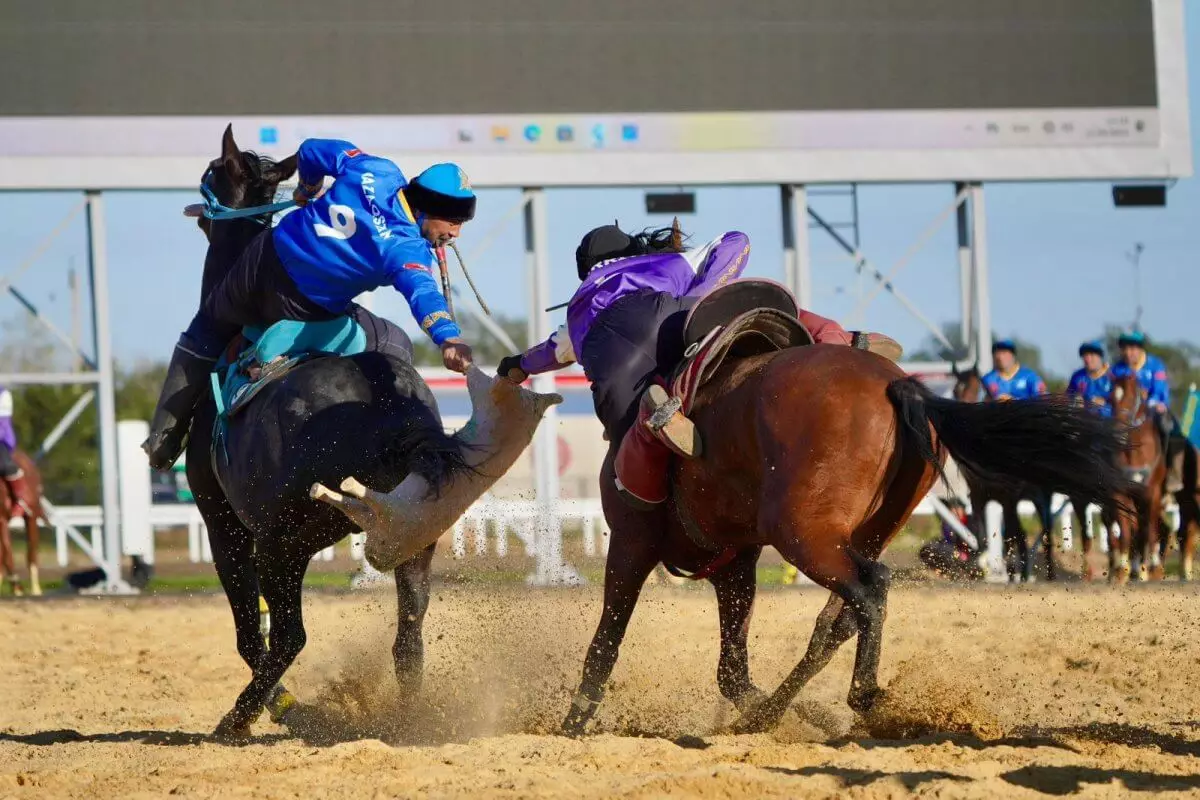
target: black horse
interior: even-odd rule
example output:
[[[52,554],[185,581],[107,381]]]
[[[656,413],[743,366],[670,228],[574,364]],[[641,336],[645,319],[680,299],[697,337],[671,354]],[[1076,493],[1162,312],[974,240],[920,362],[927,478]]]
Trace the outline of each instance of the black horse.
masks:
[[[1040,542],[1044,549],[1047,580],[1053,581],[1057,577],[1053,551],[1052,529],[1053,525],[1052,493],[1031,484],[1004,487],[992,485],[967,472],[963,472],[972,506],[971,528],[982,548],[986,546],[988,535],[986,516],[986,505],[994,500],[1001,506],[1003,515],[1002,531],[1006,569],[1010,581],[1030,581],[1034,576],[1035,553]],[[953,398],[967,403],[985,400],[981,374],[973,365],[969,370],[960,371],[954,367],[955,386],[953,390]],[[1019,504],[1025,498],[1033,503],[1040,529],[1031,552],[1018,510]]]
[[[433,395],[410,362],[392,350],[308,361],[264,388],[247,408],[229,420],[225,445],[215,457],[212,449],[216,410],[211,391],[202,396],[194,417],[187,452],[188,479],[208,529],[217,572],[233,612],[239,652],[254,676],[217,728],[217,734],[241,739],[266,705],[277,722],[295,701],[279,682],[306,642],[301,612],[301,584],[312,556],[358,529],[344,514],[309,497],[310,485],[355,473],[369,487],[388,492],[412,471],[436,489],[464,469],[462,441],[445,434]],[[211,162],[209,184],[220,203],[233,209],[269,204],[279,184],[295,171],[294,157],[278,162],[238,149],[230,127],[224,133],[221,157]],[[433,543],[395,569],[399,623],[393,650],[397,678],[408,693],[419,687],[423,666],[422,624],[429,600],[429,575]],[[252,238],[263,231],[264,219],[203,220],[199,223],[209,238],[203,292],[211,292]],[[259,593],[268,603],[272,622],[269,649],[259,634]]]

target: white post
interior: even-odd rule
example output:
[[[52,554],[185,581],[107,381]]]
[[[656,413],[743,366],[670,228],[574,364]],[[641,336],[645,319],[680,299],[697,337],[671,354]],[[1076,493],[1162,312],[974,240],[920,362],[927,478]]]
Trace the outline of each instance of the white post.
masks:
[[[992,338],[988,267],[987,256],[987,238],[986,215],[983,185],[974,182],[971,186],[971,206],[972,250],[974,273],[973,283],[977,305],[977,324],[976,351],[977,364],[981,370],[990,369]]]
[[[974,264],[972,250],[971,233],[968,209],[969,198],[964,192],[966,186],[962,183],[955,183],[955,198],[962,196],[957,205],[956,212],[958,247],[961,331],[962,343],[969,353],[974,342],[973,328]]]
[[[534,534],[536,561],[536,572],[529,577],[529,582],[536,585],[557,585],[565,582],[569,571],[562,560],[562,529],[557,506],[559,497],[558,454],[558,413],[553,406],[545,415],[534,436],[533,451],[536,497],[538,512]],[[544,309],[551,305],[550,294],[548,226],[545,191],[540,188],[527,188],[523,190],[526,203],[524,211],[525,242],[530,308],[528,333],[531,344],[546,340],[552,331],[550,317]],[[555,381],[553,371],[533,377],[533,390],[540,393],[555,392]]]
[[[806,185],[781,185],[781,202],[785,268],[785,283],[793,293],[802,308],[812,308],[814,295],[811,272],[811,255],[809,239]]]
[[[141,444],[149,434],[149,424],[141,420],[127,420],[117,423],[117,442],[119,477],[121,552],[123,556],[139,556],[148,564],[153,564],[155,555],[153,531],[150,520],[152,496],[149,468]]]
[[[122,579],[120,571],[121,560],[116,420],[115,415],[115,388],[108,289],[106,238],[102,193],[90,190],[87,194],[87,234],[89,245],[89,260],[92,289],[99,419],[99,430],[104,542],[104,557],[102,567],[106,573],[104,592],[118,594],[136,593],[135,589]]]
[[[993,501],[988,503],[984,509],[985,529],[987,540],[986,546],[987,554],[987,570],[991,579],[1005,580],[1006,571],[1004,559],[1002,534],[1003,518],[1003,510],[999,503]]]

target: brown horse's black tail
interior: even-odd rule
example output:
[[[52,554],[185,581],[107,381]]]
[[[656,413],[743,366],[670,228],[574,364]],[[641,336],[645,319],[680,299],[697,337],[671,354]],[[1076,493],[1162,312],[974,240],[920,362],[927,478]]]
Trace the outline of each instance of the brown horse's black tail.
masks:
[[[1107,503],[1116,494],[1128,494],[1138,490],[1138,485],[1129,480],[1117,464],[1117,455],[1128,448],[1128,435],[1122,426],[1069,403],[1065,398],[1049,397],[1001,403],[965,403],[936,396],[915,378],[896,379],[887,386],[887,395],[895,408],[906,439],[945,478],[941,465],[942,450],[948,451],[960,468],[991,485],[1014,490],[1030,485],[1099,503]]]

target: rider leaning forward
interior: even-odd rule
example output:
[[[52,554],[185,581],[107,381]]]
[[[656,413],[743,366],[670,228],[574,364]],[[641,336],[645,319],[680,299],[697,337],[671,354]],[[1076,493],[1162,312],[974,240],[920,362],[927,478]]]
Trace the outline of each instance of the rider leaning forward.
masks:
[[[409,181],[392,161],[367,154],[347,141],[308,139],[296,152],[300,185],[294,196],[300,207],[252,240],[220,283],[202,301],[200,309],[177,343],[144,447],[155,470],[168,468],[182,452],[193,409],[221,352],[245,325],[266,326],[285,319],[323,322],[351,312],[355,296],[386,285],[394,286],[405,298],[422,329],[441,349],[445,367],[463,373],[472,362],[472,352],[452,317],[434,275],[436,250],[458,236],[462,225],[473,218],[477,200],[463,170],[451,163],[436,164]],[[335,179],[327,191],[320,193],[326,177]]]
[[[667,378],[683,358],[683,328],[688,310],[705,294],[739,278],[747,264],[750,248],[747,235],[730,231],[696,249],[685,249],[679,230],[668,228],[631,235],[612,224],[589,231],[576,249],[576,267],[581,284],[567,305],[567,323],[545,341],[522,353],[502,359],[499,373],[519,383],[529,375],[551,371],[578,361],[591,381],[596,414],[604,426],[615,467],[618,488],[629,503],[642,508],[662,503],[668,495],[667,468],[671,452],[689,458],[685,443],[693,441],[690,435],[671,435],[671,431],[689,430],[691,423],[678,411],[666,426],[657,429],[646,423],[668,398],[665,390],[655,382]],[[856,338],[835,322],[803,310],[799,317],[817,342],[851,345]],[[896,344],[876,334],[860,335],[864,348],[898,352]]]

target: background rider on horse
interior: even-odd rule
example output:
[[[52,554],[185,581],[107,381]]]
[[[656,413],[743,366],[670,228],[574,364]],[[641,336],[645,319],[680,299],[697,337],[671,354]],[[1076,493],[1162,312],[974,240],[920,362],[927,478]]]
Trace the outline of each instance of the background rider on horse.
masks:
[[[989,400],[998,401],[1035,398],[1047,394],[1046,384],[1034,370],[1018,363],[1016,343],[1008,339],[996,340],[992,347],[993,370],[982,377],[983,386]]]
[[[13,512],[15,516],[21,516],[23,512],[23,499],[25,495],[25,479],[24,472],[16,462],[14,456],[16,449],[16,436],[13,421],[14,402],[12,394],[6,387],[0,386],[0,474],[13,500]]]
[[[457,237],[463,224],[473,218],[477,200],[464,171],[450,162],[434,165],[409,182],[394,162],[365,153],[348,141],[307,139],[295,154],[300,184],[293,197],[300,207],[254,238],[209,295],[202,298],[201,307],[176,346],[144,448],[154,469],[167,469],[181,453],[194,407],[220,354],[245,325],[267,326],[281,320],[326,321],[350,313],[355,296],[391,284],[403,295],[423,331],[441,348],[445,367],[464,373],[472,360],[472,351],[450,313],[432,271],[437,263],[436,250]],[[326,177],[335,178],[329,189],[318,197]]]
[[[668,494],[667,468],[672,452],[690,458],[691,423],[677,411],[666,425],[655,429],[645,423],[669,398],[661,384],[683,359],[683,329],[688,310],[705,294],[738,279],[746,267],[751,249],[747,235],[732,230],[696,249],[686,249],[677,223],[672,227],[630,235],[615,225],[600,226],[584,236],[576,251],[577,272],[581,284],[567,305],[567,322],[546,340],[523,353],[503,358],[498,372],[514,381],[579,362],[591,382],[595,409],[612,448],[617,446],[616,467],[618,484],[624,498],[636,506],[652,506],[664,502]],[[804,310],[799,317],[817,342],[850,345],[856,337],[835,322]],[[898,357],[899,347],[885,337],[860,335],[863,347],[892,348]]]
[[[1069,380],[1066,392],[1069,397],[1076,398],[1088,409],[1104,417],[1112,417],[1112,408],[1109,404],[1108,398],[1112,390],[1112,379],[1109,366],[1105,359],[1104,344],[1097,340],[1082,343],[1079,349],[1079,353],[1084,365],[1073,373]]]
[[[1168,465],[1166,491],[1177,492],[1183,490],[1182,467],[1187,441],[1183,436],[1178,423],[1169,407],[1170,399],[1168,375],[1164,362],[1158,357],[1147,352],[1148,338],[1143,332],[1135,330],[1120,335],[1117,342],[1122,355],[1113,366],[1111,371],[1114,378],[1133,373],[1136,377],[1139,385],[1146,394],[1146,402],[1152,411],[1158,429],[1163,438],[1163,451],[1168,454]]]

